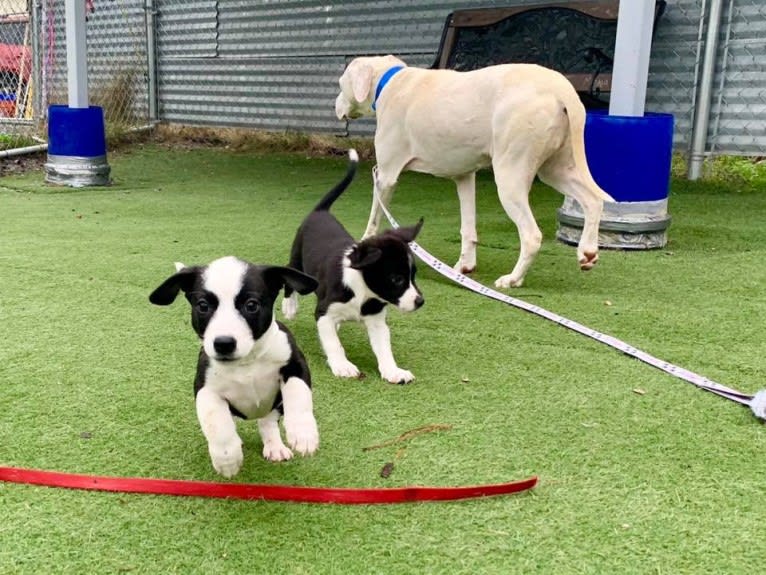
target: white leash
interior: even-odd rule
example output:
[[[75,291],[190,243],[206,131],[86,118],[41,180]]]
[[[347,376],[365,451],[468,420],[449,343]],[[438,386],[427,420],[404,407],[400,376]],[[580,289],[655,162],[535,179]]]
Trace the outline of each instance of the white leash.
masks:
[[[411,242],[410,247],[417,257],[441,275],[474,292],[535,314],[607,345],[619,351],[705,390],[744,405],[749,406],[756,417],[766,421],[766,389],[760,390],[754,395],[748,395],[718,383],[681,367],[664,361],[611,336],[592,329],[540,307],[496,291],[458,272],[432,255],[415,242]],[[374,199],[382,210],[393,227],[398,228],[399,224],[381,201],[376,189],[373,189]]]

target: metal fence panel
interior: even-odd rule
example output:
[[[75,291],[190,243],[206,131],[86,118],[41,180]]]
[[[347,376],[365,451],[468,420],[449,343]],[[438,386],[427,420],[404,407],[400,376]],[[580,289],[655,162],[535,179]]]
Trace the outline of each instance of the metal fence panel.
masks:
[[[766,155],[766,2],[754,0],[727,0],[723,15],[722,36],[718,51],[718,65],[708,137],[707,152],[712,153],[731,153],[751,155]]]
[[[0,0],[0,149],[19,147],[33,143],[28,137],[33,131],[33,57],[33,33],[32,24],[26,0]]]
[[[287,130],[305,132],[338,132],[341,126],[332,113],[337,84],[336,79],[344,70],[345,60],[339,57],[295,58],[244,58],[233,59],[173,58],[162,61],[159,78],[160,104],[160,117],[165,121],[183,124],[242,127],[281,131]]]
[[[67,82],[65,4],[64,0],[0,0],[0,146],[13,148],[13,137],[19,147],[34,142],[31,138],[44,141],[48,105],[68,103]],[[103,107],[108,130],[113,132],[146,124],[148,111],[146,30],[144,0],[82,0],[86,13],[88,84],[91,104]]]
[[[83,0],[89,12],[87,25],[89,82],[93,103],[104,106],[108,125],[133,126],[147,122],[155,102],[149,91],[156,78],[158,119],[174,123],[368,135],[374,132],[374,120],[355,121],[347,125],[335,119],[333,105],[339,75],[347,62],[356,55],[394,53],[412,65],[429,66],[434,61],[446,17],[454,9],[533,4],[546,0],[343,0],[336,2],[313,0]],[[64,0],[0,0],[0,51],[16,55],[16,64],[0,66],[0,133],[5,137],[25,131],[42,136],[47,105],[66,101]],[[707,148],[709,153],[766,155],[766,41],[766,2],[762,0],[725,0]],[[690,144],[702,44],[710,0],[670,0],[653,41],[647,96],[647,111],[672,113],[676,118],[675,146],[684,152]],[[150,64],[155,59],[152,43],[156,43],[156,71]]]
[[[451,11],[461,8],[535,4],[541,0],[417,0],[349,1],[331,2],[312,0],[253,1],[241,0],[162,0],[158,2],[160,29],[160,105],[164,120],[186,123],[348,133],[352,135],[371,135],[374,130],[374,120],[354,121],[347,126],[334,118],[332,100],[342,65],[356,55],[395,53],[412,65],[428,66],[434,61],[445,19]],[[766,27],[766,9],[760,0],[729,0],[730,38],[721,45],[722,67],[720,89],[715,95],[708,147],[718,152],[757,154],[766,149],[766,135],[762,134],[758,118],[764,109],[762,60],[766,55],[766,48],[760,40]],[[647,110],[674,114],[676,119],[675,146],[685,151],[691,139],[701,35],[700,21],[705,15],[706,0],[671,0],[654,38],[647,95]]]
[[[143,0],[84,0],[86,8],[86,23],[88,70],[88,86],[91,103],[103,107],[108,127],[130,127],[147,123],[148,110],[146,33],[144,4]],[[42,23],[40,40],[43,86],[42,109],[38,111],[38,119],[43,123],[48,104],[67,104],[67,70],[66,55],[65,4],[63,0],[43,0],[41,12]]]

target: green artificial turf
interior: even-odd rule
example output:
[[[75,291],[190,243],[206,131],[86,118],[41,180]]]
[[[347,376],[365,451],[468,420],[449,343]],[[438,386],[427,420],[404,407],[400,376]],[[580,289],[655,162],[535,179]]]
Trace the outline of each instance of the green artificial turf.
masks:
[[[351,507],[98,493],[0,484],[0,573],[179,573],[401,574],[446,573],[757,573],[766,551],[763,498],[766,481],[766,429],[748,411],[552,323],[458,288],[420,264],[418,277],[427,305],[412,315],[389,313],[395,357],[418,378],[409,386],[386,385],[379,377],[363,328],[347,324],[340,331],[349,357],[368,375],[363,382],[334,379],[323,359],[313,323],[313,296],[301,298],[301,311],[290,325],[312,368],[321,445],[316,456],[275,464],[263,461],[255,423],[240,423],[246,451],[244,468],[234,481],[324,486],[462,485],[541,477],[537,488],[524,494],[463,502]],[[148,294],[173,271],[174,260],[197,265],[229,253],[261,263],[287,263],[293,232],[309,208],[344,174],[345,159],[307,159],[299,155],[250,155],[210,149],[176,150],[148,145],[110,156],[115,184],[107,188],[77,190],[46,187],[39,172],[0,181],[0,465],[108,475],[216,480],[195,415],[192,390],[197,344],[183,297],[168,309],[149,305]],[[560,195],[536,183],[531,201],[546,241],[523,286],[512,294],[626,341],[650,353],[749,393],[765,386],[766,249],[763,232],[766,192],[725,185],[672,181],[670,242],[665,249],[647,252],[604,251],[592,272],[579,272],[574,248],[553,240]],[[451,181],[405,173],[394,198],[393,213],[406,225],[426,216],[419,243],[452,265],[459,253],[459,206]],[[489,284],[510,270],[519,249],[516,230],[500,208],[489,172],[478,177],[479,281]],[[333,210],[356,237],[366,224],[370,200],[369,163]],[[362,449],[432,423],[453,426],[378,450]],[[378,474],[386,462],[395,462],[389,479]]]

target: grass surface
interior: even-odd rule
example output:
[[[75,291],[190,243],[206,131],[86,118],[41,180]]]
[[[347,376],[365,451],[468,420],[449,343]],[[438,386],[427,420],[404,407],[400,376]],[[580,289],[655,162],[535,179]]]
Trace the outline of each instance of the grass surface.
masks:
[[[347,324],[340,333],[350,359],[369,375],[363,382],[334,379],[322,357],[313,322],[313,296],[302,298],[300,316],[290,324],[312,367],[321,446],[316,456],[275,465],[262,460],[255,423],[240,424],[247,455],[237,481],[326,486],[464,485],[541,476],[536,490],[516,496],[450,503],[349,507],[90,493],[0,483],[0,573],[395,573],[755,573],[765,553],[763,518],[766,430],[748,411],[543,320],[459,289],[421,265],[418,273],[427,304],[414,315],[390,314],[394,352],[400,365],[413,371],[418,380],[407,387],[382,383],[362,328]],[[298,155],[258,155],[145,146],[110,157],[116,184],[110,188],[73,190],[46,187],[40,173],[0,180],[0,464],[110,475],[216,480],[194,412],[192,386],[197,346],[184,300],[167,309],[149,305],[148,293],[173,271],[172,262],[203,263],[230,253],[261,263],[286,263],[293,232],[306,212],[345,171],[345,159],[306,159]],[[648,352],[750,393],[766,382],[763,335],[766,300],[763,233],[766,193],[678,180],[672,184],[670,242],[666,249],[643,253],[604,252],[592,273],[579,272],[574,249],[553,241],[558,194],[538,184],[531,197],[546,241],[523,286],[512,294],[625,340]],[[407,173],[393,201],[394,212],[404,224],[427,218],[419,242],[451,264],[459,252],[457,197],[449,181]],[[478,178],[479,281],[489,284],[509,270],[518,253],[516,230],[501,211],[489,173]],[[356,237],[363,231],[371,199],[368,163],[333,210]],[[361,450],[428,423],[453,427],[380,450]],[[389,460],[396,464],[388,480],[378,474]]]

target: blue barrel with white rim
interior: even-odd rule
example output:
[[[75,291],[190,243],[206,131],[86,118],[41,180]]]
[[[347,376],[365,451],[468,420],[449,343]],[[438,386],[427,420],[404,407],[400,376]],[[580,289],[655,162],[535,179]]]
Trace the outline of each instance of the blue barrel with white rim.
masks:
[[[61,105],[50,105],[48,112],[48,158],[45,168],[47,182],[75,187],[106,185],[110,183],[110,170],[106,156],[106,141],[104,115],[102,107],[72,108]]]
[[[585,135],[586,155],[591,173],[598,184],[615,199],[617,203],[605,203],[599,229],[599,245],[606,248],[629,249],[648,249],[664,247],[667,242],[667,229],[671,221],[667,210],[672,154],[674,119],[670,114],[648,113],[640,117],[610,115],[600,111],[589,111],[586,118]],[[558,212],[557,239],[574,245],[579,242],[583,224],[582,210],[575,200],[567,197]]]

